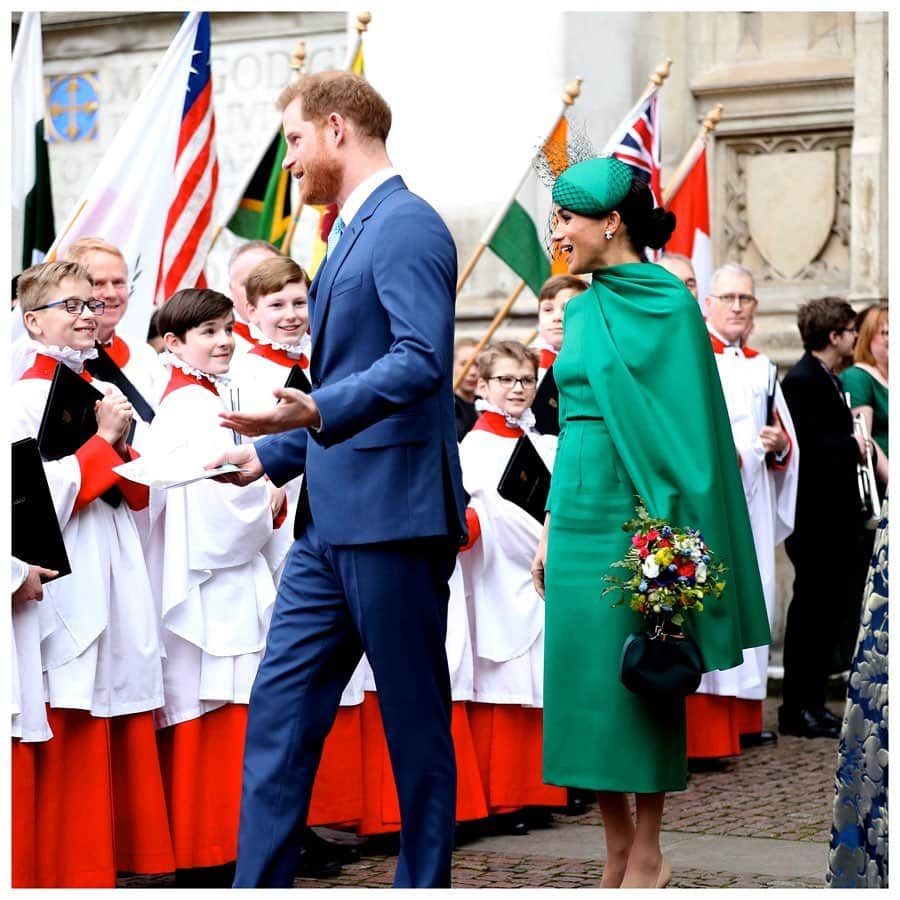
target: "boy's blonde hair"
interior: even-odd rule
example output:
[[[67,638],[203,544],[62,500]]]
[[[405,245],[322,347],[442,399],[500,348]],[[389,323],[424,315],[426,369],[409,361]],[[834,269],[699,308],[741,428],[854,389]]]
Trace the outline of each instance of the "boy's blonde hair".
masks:
[[[493,375],[493,368],[496,361],[501,358],[509,358],[521,363],[530,363],[533,367],[536,376],[539,368],[539,355],[537,351],[526,346],[521,342],[513,340],[501,340],[488,345],[478,356],[476,362],[480,378],[486,380]]]
[[[311,283],[308,274],[291,257],[279,256],[260,262],[251,272],[246,281],[245,287],[247,304],[255,308],[260,298],[282,290],[289,284],[302,283],[308,289]]]
[[[17,284],[17,298],[23,314],[43,305],[48,292],[59,285],[65,278],[84,280],[93,287],[93,281],[87,270],[76,261],[57,261],[35,265],[20,273]]]

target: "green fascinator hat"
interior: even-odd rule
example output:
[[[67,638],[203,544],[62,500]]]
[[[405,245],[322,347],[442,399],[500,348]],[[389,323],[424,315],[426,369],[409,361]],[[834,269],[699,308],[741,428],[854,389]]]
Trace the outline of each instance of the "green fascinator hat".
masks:
[[[609,212],[618,206],[626,196],[632,184],[632,168],[625,163],[611,156],[589,159],[575,164],[563,171],[555,181],[552,192],[553,202],[563,208],[579,214],[594,216]]]

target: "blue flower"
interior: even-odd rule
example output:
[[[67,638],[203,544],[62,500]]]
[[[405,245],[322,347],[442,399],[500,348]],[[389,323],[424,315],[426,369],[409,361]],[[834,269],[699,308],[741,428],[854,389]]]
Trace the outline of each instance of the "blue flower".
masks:
[[[675,563],[671,563],[667,566],[668,570],[673,572],[677,571],[677,566]]]
[[[666,537],[670,536],[672,533],[672,528],[668,525],[664,525],[661,530],[661,536]]]
[[[708,554],[704,554],[701,559],[703,563],[708,564],[709,564],[710,560],[710,558]]]
[[[648,582],[643,578],[638,585],[638,591],[641,593],[645,593],[648,588]]]

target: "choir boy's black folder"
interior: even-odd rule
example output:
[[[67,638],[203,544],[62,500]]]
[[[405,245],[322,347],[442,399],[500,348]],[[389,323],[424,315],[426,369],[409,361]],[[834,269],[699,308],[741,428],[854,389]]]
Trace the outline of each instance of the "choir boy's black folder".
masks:
[[[12,555],[26,563],[57,570],[60,577],[72,573],[43,466],[37,442],[31,437],[13,443],[11,449],[12,473],[12,500],[11,545]]]
[[[550,486],[550,473],[531,440],[525,435],[517,440],[516,445],[498,484],[498,492],[500,496],[514,503],[542,524],[545,518],[545,508]]]
[[[558,435],[560,430],[559,423],[559,394],[551,366],[545,374],[537,390],[532,406],[532,411],[535,416],[535,428],[540,435]]]

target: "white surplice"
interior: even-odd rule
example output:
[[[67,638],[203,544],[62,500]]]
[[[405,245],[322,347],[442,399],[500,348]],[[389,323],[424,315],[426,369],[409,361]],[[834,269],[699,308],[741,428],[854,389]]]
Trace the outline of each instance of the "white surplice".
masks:
[[[163,703],[161,648],[158,620],[134,513],[123,499],[115,509],[99,497],[76,512],[72,511],[82,483],[82,472],[75,454],[43,465],[73,573],[44,585],[44,600],[35,605],[40,623],[40,645],[46,696],[52,707],[88,710],[101,718],[153,710]],[[51,382],[44,377],[24,379],[13,384],[11,394],[12,441],[37,436]],[[101,391],[113,387],[94,380],[91,384]]]
[[[480,702],[514,704],[543,707],[544,606],[533,585],[530,570],[543,525],[516,505],[499,496],[497,486],[516,443],[515,437],[492,433],[475,425],[459,446],[464,488],[471,497],[470,505],[478,515],[481,535],[472,548],[459,556],[467,598],[473,660],[473,700]],[[530,434],[530,438],[551,472],[557,441],[556,436]]]
[[[724,342],[712,334],[714,351],[724,393],[736,449],[740,455],[740,468],[770,625],[773,621],[776,600],[775,549],[793,530],[799,467],[799,449],[793,423],[780,386],[776,385],[774,408],[778,413],[790,443],[786,458],[776,467],[768,468],[759,434],[765,425],[770,365],[767,357],[748,348],[723,346]],[[744,649],[744,662],[735,668],[703,674],[698,692],[756,700],[766,697],[769,646]]]
[[[246,704],[264,647],[275,591],[269,567],[261,551],[273,532],[266,484],[261,480],[245,487],[205,480],[165,491],[151,489],[150,515],[151,529],[147,554],[154,591],[160,610],[166,656],[164,665],[165,705],[154,714],[158,728],[192,719],[230,702]],[[196,382],[173,390],[162,399],[151,427],[148,454],[157,455],[188,444],[198,455],[210,460],[234,445],[232,432],[219,424],[218,413],[226,408],[223,398]]]

